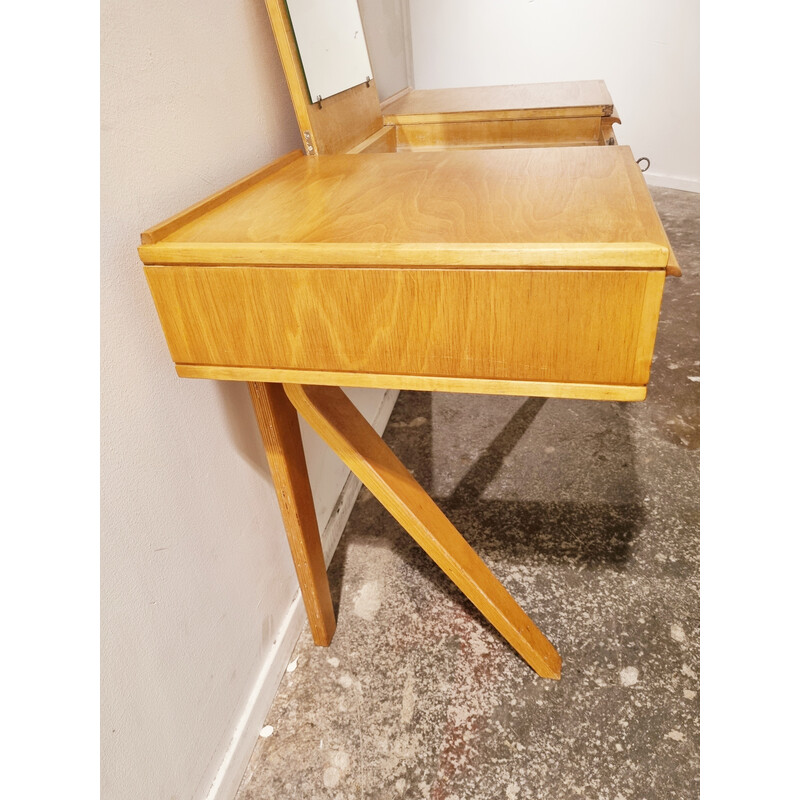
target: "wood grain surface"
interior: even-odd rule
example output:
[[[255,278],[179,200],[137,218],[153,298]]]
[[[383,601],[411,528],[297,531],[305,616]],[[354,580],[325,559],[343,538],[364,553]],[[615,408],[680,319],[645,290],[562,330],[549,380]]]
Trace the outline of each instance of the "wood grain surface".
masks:
[[[606,143],[601,130],[602,117],[579,117],[577,118],[521,120],[486,120],[470,122],[440,122],[416,124],[400,124],[396,125],[398,149],[411,149],[434,148],[438,149],[461,148],[535,147],[582,146],[593,146]]]
[[[347,152],[381,128],[383,124],[375,81],[359,85],[325,99],[320,106],[309,94],[302,65],[287,8],[284,0],[265,0],[266,5],[304,146],[308,155],[320,155]]]
[[[141,244],[151,244],[161,240],[189,222],[202,216],[226,201],[278,171],[303,155],[302,150],[295,150],[258,169],[246,176],[151,228],[141,234]]]
[[[329,645],[336,626],[329,585],[296,411],[288,399],[282,386],[276,383],[249,382],[249,389],[252,403],[264,446],[307,614],[314,642],[318,645]]]
[[[427,376],[316,370],[299,370],[276,368],[220,366],[192,364],[176,364],[176,374],[185,378],[244,381],[294,383],[333,386],[451,392],[608,401],[644,401],[648,387],[604,384],[549,382],[520,380],[501,380],[439,376]]]
[[[393,102],[383,106],[384,121],[388,124],[446,121],[473,121],[483,119],[536,119],[583,116],[607,116],[611,113],[613,101],[604,82],[599,80],[496,86],[413,90]]]
[[[147,267],[146,273],[174,362],[184,364],[358,372],[378,374],[645,386],[647,382],[665,270],[445,270],[400,268],[323,269],[295,267],[181,267]]]
[[[152,244],[141,245],[140,254],[145,263],[238,264],[249,263],[454,265],[664,267],[670,255],[669,245],[641,173],[628,147],[560,147],[548,148],[347,155],[298,159]]]
[[[350,154],[367,153],[391,153],[396,152],[397,148],[396,128],[393,126],[384,126],[355,147],[348,151]]]

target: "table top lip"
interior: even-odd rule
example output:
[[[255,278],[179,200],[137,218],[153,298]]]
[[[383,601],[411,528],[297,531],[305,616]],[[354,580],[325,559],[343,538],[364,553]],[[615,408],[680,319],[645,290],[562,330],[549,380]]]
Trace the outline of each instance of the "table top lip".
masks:
[[[198,243],[189,247],[183,243],[166,243],[139,246],[140,258],[145,266],[226,267],[361,268],[473,269],[615,269],[665,270],[669,265],[670,247],[648,242],[622,242],[602,243],[602,247],[561,246],[557,243],[532,243],[519,246],[485,245],[461,245],[457,243],[442,243],[435,246],[394,245],[390,248],[377,249],[373,246],[308,244],[298,248],[283,243],[257,244]]]
[[[427,89],[414,89],[382,107],[383,121],[400,124],[411,124],[418,122],[490,119],[499,115],[515,119],[531,119],[570,116],[608,117],[613,115],[613,100],[604,81],[600,79],[588,80]]]
[[[629,147],[612,148],[560,148],[427,153],[414,152],[306,157],[293,152],[144,233],[139,253],[146,265],[286,266],[464,268],[625,268],[664,269],[673,260],[669,243]],[[502,175],[501,166],[519,168],[521,177],[536,174],[537,165],[562,160],[568,165],[584,150],[584,162],[601,164],[617,170],[615,188],[626,192],[625,198],[647,235],[636,241],[597,240],[510,240],[504,236],[484,240],[444,239],[420,241],[308,240],[271,238],[267,240],[229,240],[205,239],[197,233],[222,209],[223,214],[235,204],[244,208],[277,182],[290,189],[308,190],[308,184],[321,174],[346,181],[368,170],[373,179],[410,168],[442,174],[433,192],[447,187],[447,170],[489,168]],[[624,186],[626,176],[631,186]]]

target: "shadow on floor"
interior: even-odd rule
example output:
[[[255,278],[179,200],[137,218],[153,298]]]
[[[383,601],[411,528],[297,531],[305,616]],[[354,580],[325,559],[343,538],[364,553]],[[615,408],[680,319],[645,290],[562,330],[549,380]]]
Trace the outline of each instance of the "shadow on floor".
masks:
[[[631,542],[645,520],[643,499],[635,471],[628,417],[619,403],[593,404],[537,398],[503,398],[475,396],[468,420],[449,409],[447,395],[418,392],[402,392],[383,438],[450,520],[513,595],[515,582],[507,576],[515,564],[536,568],[545,564],[625,567]],[[465,612],[490,630],[494,630],[434,563],[365,488],[348,522],[348,533],[328,569],[331,588],[337,612],[350,542],[371,543],[376,547],[386,546],[388,536],[395,552],[439,590],[461,604]],[[458,474],[435,475],[434,462],[461,465]],[[557,453],[557,466],[547,468],[546,451]],[[522,471],[519,463],[508,465],[510,457],[533,467]],[[444,482],[444,490],[439,497],[433,487]]]

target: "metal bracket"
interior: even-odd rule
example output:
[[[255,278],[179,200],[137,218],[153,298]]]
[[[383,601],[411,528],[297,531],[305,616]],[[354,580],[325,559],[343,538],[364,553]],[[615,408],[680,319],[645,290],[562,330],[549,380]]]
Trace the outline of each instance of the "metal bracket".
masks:
[[[322,100],[321,95],[318,95],[317,101],[319,109],[322,109]]]
[[[366,87],[369,88],[371,79],[370,76],[367,76],[366,79]]]
[[[303,136],[307,152],[309,155],[313,155],[315,150],[310,130],[303,131]]]

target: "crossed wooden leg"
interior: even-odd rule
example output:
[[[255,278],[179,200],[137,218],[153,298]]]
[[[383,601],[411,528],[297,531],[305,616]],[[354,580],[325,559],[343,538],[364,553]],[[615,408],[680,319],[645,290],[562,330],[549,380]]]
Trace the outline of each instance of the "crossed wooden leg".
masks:
[[[561,661],[558,653],[450,522],[338,387],[249,383],[251,397],[270,466],[315,644],[328,645],[336,626],[295,407],[386,508],[532,668],[542,677],[560,679]]]
[[[274,483],[314,642],[326,646],[330,644],[336,625],[327,575],[296,411],[288,399],[281,384],[250,382],[249,388],[252,401]]]

